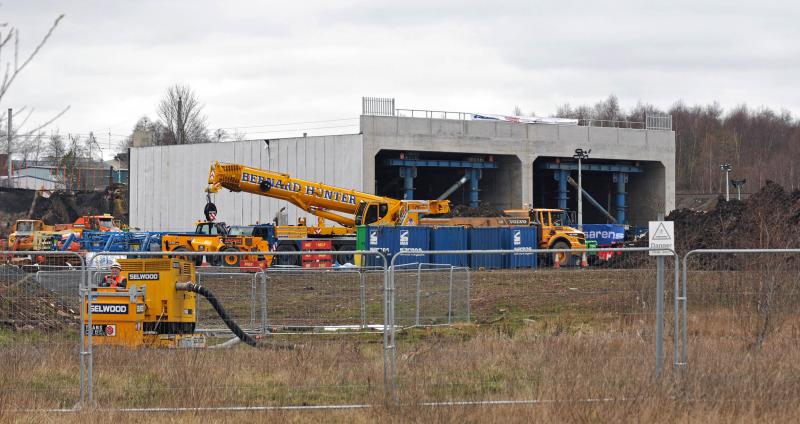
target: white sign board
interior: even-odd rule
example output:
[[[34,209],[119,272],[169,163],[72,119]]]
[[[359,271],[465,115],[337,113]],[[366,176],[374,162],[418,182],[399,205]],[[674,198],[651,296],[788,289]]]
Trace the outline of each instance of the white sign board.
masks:
[[[674,221],[649,221],[649,227],[648,237],[649,239],[649,248],[654,249],[675,249]],[[656,251],[652,250],[648,253],[652,256],[671,256],[673,255],[669,250],[661,251]]]

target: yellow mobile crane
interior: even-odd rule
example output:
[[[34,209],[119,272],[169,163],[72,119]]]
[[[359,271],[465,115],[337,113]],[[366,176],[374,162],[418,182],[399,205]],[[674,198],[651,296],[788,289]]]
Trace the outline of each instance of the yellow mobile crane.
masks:
[[[299,251],[297,242],[289,242],[287,235],[295,232],[294,239],[332,237],[334,250],[355,250],[355,225],[418,225],[420,217],[429,214],[442,214],[450,211],[449,200],[399,200],[338,187],[294,178],[287,174],[240,165],[215,162],[211,167],[209,172],[207,193],[216,193],[223,187],[234,192],[242,191],[287,201],[301,209],[318,217],[318,226],[306,226],[305,219],[300,219],[297,226],[276,226],[278,238],[277,251]],[[209,200],[206,210],[207,218],[216,214],[216,208]],[[325,219],[338,223],[342,227],[326,226]],[[342,263],[350,258],[337,258]]]

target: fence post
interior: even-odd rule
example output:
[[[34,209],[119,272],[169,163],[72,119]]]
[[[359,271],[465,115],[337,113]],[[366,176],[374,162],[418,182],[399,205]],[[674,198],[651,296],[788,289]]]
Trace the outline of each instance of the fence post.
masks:
[[[251,287],[251,307],[250,328],[255,331],[256,313],[257,305],[258,301],[257,288],[257,283],[256,281],[257,277],[257,273],[252,276]]]
[[[391,374],[390,343],[390,334],[391,332],[389,311],[391,307],[390,294],[391,289],[389,279],[394,270],[391,266],[387,271],[385,262],[384,264],[384,315],[383,324],[384,330],[383,339],[384,347],[384,387],[385,395],[387,399],[393,398],[392,385],[393,378]]]
[[[262,290],[261,315],[262,326],[261,324],[261,331],[262,335],[266,335],[268,331],[268,326],[267,321],[268,317],[267,292],[267,288],[268,280],[266,272],[262,271],[261,270]]]
[[[466,304],[467,318],[467,322],[471,322],[471,279],[469,267],[464,268],[466,275]]]
[[[680,257],[675,253],[674,262],[675,260],[674,285],[673,292],[674,290],[674,335],[673,339],[674,349],[674,360],[673,366],[677,368],[680,364],[680,331],[680,324],[681,318],[679,306],[679,302],[681,301],[679,280],[680,268]]]
[[[415,326],[420,326],[420,319],[421,297],[421,274],[422,262],[418,266],[417,280],[416,291],[415,298],[416,296],[416,305],[415,322]]]
[[[86,274],[86,267],[84,266],[81,273],[81,281],[78,288],[79,289],[80,307],[80,326],[79,349],[80,389],[80,399],[79,403],[81,410],[86,398],[86,367],[85,362],[87,353],[86,350],[86,327],[84,323],[85,319],[85,315],[87,308],[82,305],[87,305],[87,292],[85,285],[89,277]]]
[[[86,314],[87,318],[87,322],[86,326],[87,330],[87,350],[86,355],[88,359],[87,370],[87,396],[89,404],[93,403],[93,336],[92,313],[92,308],[89,306]],[[86,279],[87,305],[91,305],[92,301],[91,288],[91,283],[92,277],[91,266],[92,260],[86,264]]]
[[[396,332],[395,317],[395,297],[396,291],[394,273],[392,273],[390,277],[390,304],[391,302],[390,311],[390,331],[391,351],[390,349],[391,356],[392,378],[391,382],[392,398],[396,403],[398,401],[397,392],[397,384],[398,374],[396,360],[396,337],[395,330]]]
[[[366,277],[365,272],[363,267],[359,267],[360,301],[360,308],[361,326],[362,330],[367,328],[366,313],[366,304],[365,281]]]
[[[452,308],[453,286],[453,273],[454,267],[452,266],[450,267],[449,280],[448,303],[448,324],[452,324]]]
[[[657,256],[657,274],[656,297],[656,329],[655,333],[656,341],[655,363],[656,378],[660,377],[663,364],[663,341],[664,319],[664,270],[665,262],[663,256]]]

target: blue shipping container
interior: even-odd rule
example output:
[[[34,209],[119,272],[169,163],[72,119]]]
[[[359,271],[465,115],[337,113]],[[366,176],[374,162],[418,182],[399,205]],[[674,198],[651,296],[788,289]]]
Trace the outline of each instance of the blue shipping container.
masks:
[[[593,240],[597,242],[598,246],[608,246],[612,244],[612,242],[621,242],[624,240],[625,230],[624,226],[613,224],[584,224],[583,229],[586,234],[586,240]]]
[[[502,250],[504,237],[505,228],[469,228],[469,250]],[[498,269],[503,267],[503,254],[470,254],[470,267],[475,268]]]
[[[468,250],[469,246],[468,241],[468,231],[466,227],[435,227],[430,229],[430,250]],[[454,266],[463,267],[469,265],[468,255],[464,254],[432,254],[432,262],[436,264],[448,264]]]
[[[385,226],[372,226],[367,228],[368,246],[369,250],[382,252],[387,258],[389,265],[393,256],[400,252],[427,251],[430,246],[430,227],[403,226],[393,227]],[[431,258],[426,254],[416,254],[414,255],[401,255],[394,264],[398,265],[412,263],[429,263]],[[375,257],[368,258],[367,263],[374,266],[381,266],[381,260]]]
[[[527,226],[523,227],[516,227],[504,228],[505,231],[504,238],[505,243],[503,249],[518,251],[528,253],[517,253],[504,255],[504,263],[506,268],[535,268],[537,265],[537,254],[532,251],[538,247],[538,236],[537,227],[533,226]]]

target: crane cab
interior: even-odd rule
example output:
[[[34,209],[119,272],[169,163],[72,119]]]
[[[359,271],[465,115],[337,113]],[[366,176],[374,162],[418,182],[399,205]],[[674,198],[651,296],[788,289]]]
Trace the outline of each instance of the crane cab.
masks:
[[[355,216],[355,225],[370,225],[383,219],[388,214],[388,204],[384,202],[371,202],[361,201],[358,206]]]

